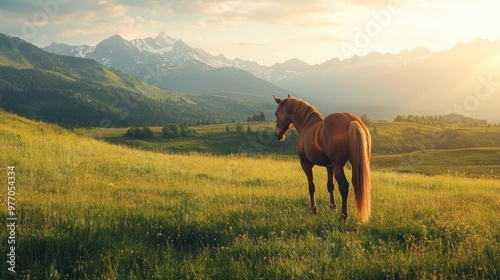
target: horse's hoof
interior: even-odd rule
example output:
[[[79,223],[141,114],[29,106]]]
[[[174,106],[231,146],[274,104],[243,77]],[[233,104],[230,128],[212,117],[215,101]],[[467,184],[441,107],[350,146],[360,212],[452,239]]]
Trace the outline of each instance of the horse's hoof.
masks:
[[[334,204],[330,204],[330,206],[329,206],[331,211],[332,211],[336,212],[337,210],[337,206]]]
[[[348,215],[347,214],[343,214],[341,215],[343,220],[344,220],[345,223],[348,217]]]
[[[310,209],[310,213],[313,214],[315,214],[316,215],[318,211],[316,205],[315,207]]]

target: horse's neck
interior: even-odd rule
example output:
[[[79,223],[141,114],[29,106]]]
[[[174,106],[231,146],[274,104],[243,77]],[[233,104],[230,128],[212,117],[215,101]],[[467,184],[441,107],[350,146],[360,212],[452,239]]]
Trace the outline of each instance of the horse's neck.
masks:
[[[321,115],[317,113],[314,113],[311,115],[306,119],[301,119],[297,118],[292,121],[292,122],[296,129],[299,134],[305,130],[311,127],[315,124],[321,122],[323,119]]]
[[[309,128],[313,127],[313,125],[322,121],[322,119],[318,118],[311,118],[309,121],[305,122],[293,122],[296,129],[299,134],[308,129]]]

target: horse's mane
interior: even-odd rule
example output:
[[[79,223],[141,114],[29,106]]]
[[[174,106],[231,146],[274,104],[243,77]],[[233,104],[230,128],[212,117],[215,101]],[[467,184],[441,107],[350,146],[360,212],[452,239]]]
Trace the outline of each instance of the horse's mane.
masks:
[[[313,118],[318,118],[322,121],[324,119],[322,115],[316,108],[305,101],[295,98],[291,97],[283,100],[284,101],[283,105],[285,106],[285,111],[288,114],[293,114],[295,118],[302,120],[304,123],[308,121]]]

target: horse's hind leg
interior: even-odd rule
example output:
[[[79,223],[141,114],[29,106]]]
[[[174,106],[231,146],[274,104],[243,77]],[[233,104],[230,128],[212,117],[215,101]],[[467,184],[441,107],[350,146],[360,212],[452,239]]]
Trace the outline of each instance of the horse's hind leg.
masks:
[[[315,197],[315,187],[313,179],[313,171],[312,169],[314,165],[311,163],[307,161],[302,161],[301,159],[301,165],[303,170],[307,177],[310,197],[311,206],[310,211],[312,213],[317,214],[317,207]]]
[[[326,166],[328,176],[327,189],[329,193],[330,199],[330,204],[329,206],[332,211],[336,211],[337,206],[336,205],[334,197],[334,192],[333,194],[334,189],[334,185],[333,180],[334,173],[333,166],[328,166],[327,168]]]
[[[334,165],[334,172],[336,180],[337,181],[339,185],[339,189],[342,197],[342,217],[345,221],[348,217],[347,208],[348,204],[347,201],[349,188],[349,184],[346,178],[344,171],[343,166],[339,165]]]

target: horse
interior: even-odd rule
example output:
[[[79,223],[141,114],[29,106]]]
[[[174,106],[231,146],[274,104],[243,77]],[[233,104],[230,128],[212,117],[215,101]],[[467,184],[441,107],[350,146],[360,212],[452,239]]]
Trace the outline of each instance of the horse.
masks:
[[[313,179],[313,169],[315,165],[326,167],[328,177],[327,188],[330,198],[330,209],[336,212],[337,208],[333,194],[334,188],[333,177],[335,176],[342,199],[342,206],[341,215],[345,222],[348,218],[347,203],[349,185],[344,172],[344,167],[348,160],[352,167],[352,181],[357,209],[357,217],[361,223],[365,223],[369,220],[371,209],[371,187],[370,174],[371,138],[369,130],[360,118],[350,113],[333,113],[324,118],[318,110],[305,101],[291,97],[289,93],[287,98],[281,99],[273,95],[275,101],[278,105],[276,112],[276,129],[275,136],[280,141],[284,141],[288,130],[294,126],[298,133],[297,153],[303,170],[307,178],[311,205],[310,212],[316,215],[318,210],[315,197],[315,185]]]

